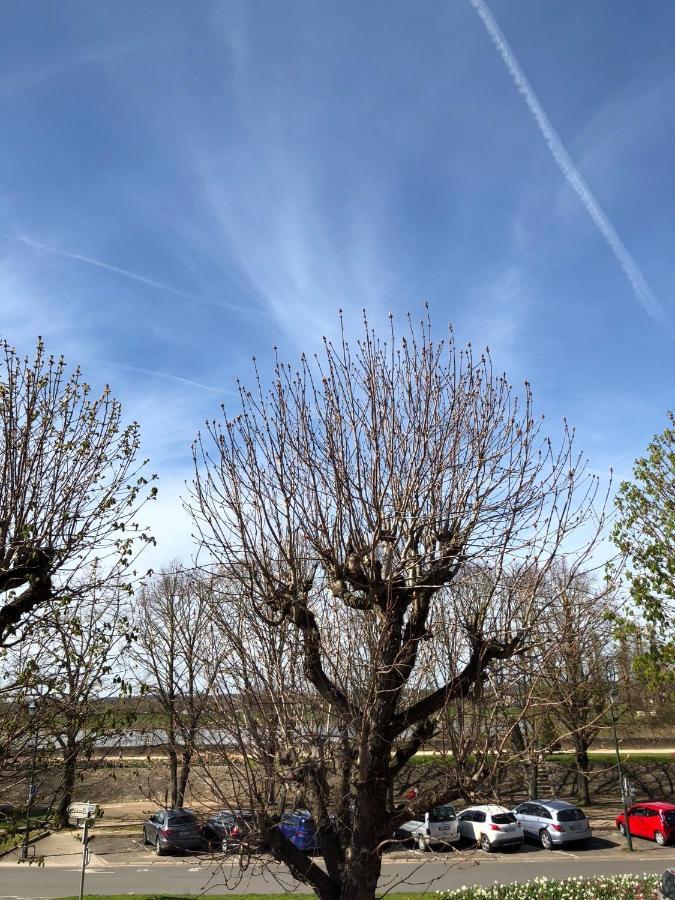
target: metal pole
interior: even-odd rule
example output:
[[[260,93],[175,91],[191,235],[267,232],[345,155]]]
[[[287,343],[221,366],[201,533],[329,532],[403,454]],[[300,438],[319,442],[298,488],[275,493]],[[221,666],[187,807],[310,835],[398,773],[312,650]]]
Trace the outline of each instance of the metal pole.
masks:
[[[618,775],[624,813],[625,830],[628,850],[632,852],[634,848],[633,847],[630,831],[628,811],[624,786],[619,747],[616,728],[616,722],[614,712],[614,695],[610,692],[610,709],[613,733],[617,762]]]
[[[85,870],[87,862],[88,844],[88,834],[89,818],[85,819],[83,835],[82,838],[83,846],[80,887],[79,896],[79,900],[83,900],[84,896],[84,892]]]
[[[30,780],[28,798],[26,810],[26,825],[24,839],[21,849],[20,858],[25,861],[28,857],[28,852],[30,828],[30,818],[31,810],[36,790],[36,785],[34,784],[36,760],[38,745],[38,735],[36,730],[34,738],[30,776]]]

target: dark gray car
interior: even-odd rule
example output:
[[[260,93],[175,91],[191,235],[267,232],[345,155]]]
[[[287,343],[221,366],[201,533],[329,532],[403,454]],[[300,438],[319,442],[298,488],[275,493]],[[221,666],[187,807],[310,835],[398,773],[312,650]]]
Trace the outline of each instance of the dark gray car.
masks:
[[[199,824],[195,815],[190,809],[171,809],[157,811],[144,823],[143,832],[144,843],[153,845],[158,856],[174,851],[189,850],[196,851],[202,849],[204,843]]]
[[[538,839],[545,849],[552,849],[556,846],[573,843],[583,843],[592,837],[592,831],[585,813],[578,806],[559,800],[536,800],[523,803],[512,810],[521,825],[525,836]]]

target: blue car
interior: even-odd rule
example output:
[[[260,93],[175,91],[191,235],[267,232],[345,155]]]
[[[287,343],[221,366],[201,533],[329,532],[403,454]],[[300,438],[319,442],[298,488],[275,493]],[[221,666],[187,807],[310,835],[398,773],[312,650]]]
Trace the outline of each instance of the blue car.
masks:
[[[318,850],[316,827],[310,813],[305,810],[296,810],[283,816],[278,826],[282,834],[303,852],[314,853]]]

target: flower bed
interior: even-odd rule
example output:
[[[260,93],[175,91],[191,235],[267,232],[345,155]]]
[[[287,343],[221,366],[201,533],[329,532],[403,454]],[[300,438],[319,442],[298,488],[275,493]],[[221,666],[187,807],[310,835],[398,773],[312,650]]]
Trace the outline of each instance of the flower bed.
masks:
[[[441,892],[442,900],[653,900],[661,895],[658,892],[660,875],[637,875],[601,876],[590,878],[572,878],[561,881],[539,878],[520,884],[465,887],[448,892]]]

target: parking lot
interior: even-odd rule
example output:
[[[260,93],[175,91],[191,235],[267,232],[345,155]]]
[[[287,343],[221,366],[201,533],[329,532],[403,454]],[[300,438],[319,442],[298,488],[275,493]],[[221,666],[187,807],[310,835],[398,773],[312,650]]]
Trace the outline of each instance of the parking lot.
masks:
[[[540,844],[526,840],[519,850],[494,851],[488,854],[464,840],[446,849],[424,852],[409,846],[393,844],[384,854],[384,863],[391,862],[431,860],[456,864],[459,856],[469,859],[489,857],[507,862],[527,857],[530,862],[542,862],[552,858],[591,859],[623,859],[630,858],[625,841],[615,832],[608,831],[596,833],[586,846],[574,847],[549,851],[543,849]],[[195,860],[211,858],[205,853],[181,853],[158,857],[150,845],[143,845],[142,831],[121,833],[107,832],[102,829],[95,836],[91,845],[92,863],[123,865],[149,864],[158,865],[194,864]],[[675,854],[675,847],[658,847],[654,842],[633,838],[634,858],[672,859]],[[236,860],[236,855],[230,855],[227,859]]]

